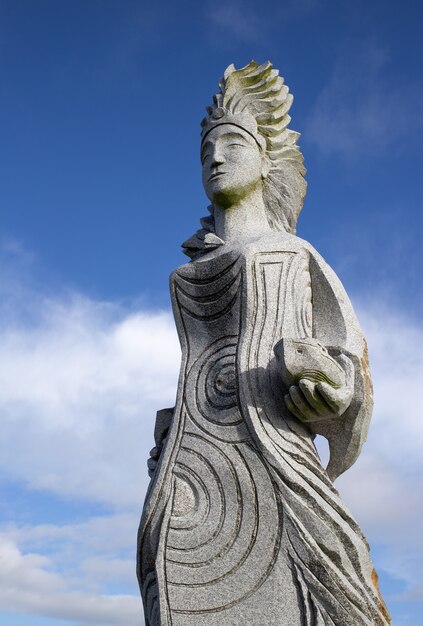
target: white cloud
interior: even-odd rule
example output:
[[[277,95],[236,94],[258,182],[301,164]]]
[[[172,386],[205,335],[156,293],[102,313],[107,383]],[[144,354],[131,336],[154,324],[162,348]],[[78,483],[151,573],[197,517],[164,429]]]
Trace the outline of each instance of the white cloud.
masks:
[[[119,513],[95,517],[79,522],[71,522],[60,525],[48,523],[33,525],[4,524],[0,531],[0,544],[14,548],[5,550],[1,548],[0,575],[9,577],[9,569],[13,568],[19,551],[19,563],[25,561],[26,566],[37,566],[33,573],[37,583],[38,594],[46,593],[40,585],[44,579],[51,580],[53,596],[42,605],[48,607],[56,603],[54,596],[59,585],[67,593],[85,593],[93,596],[92,605],[106,596],[125,595],[123,602],[130,600],[133,606],[137,606],[139,620],[142,612],[135,574],[135,544],[140,510],[130,513]],[[24,610],[20,603],[16,603],[14,609]],[[29,611],[35,609],[28,606]],[[131,601],[137,599],[137,604]],[[83,620],[82,613],[79,619]]]
[[[9,325],[0,330],[0,409],[4,426],[0,434],[0,441],[3,452],[0,459],[0,473],[24,481],[30,486],[50,490],[59,494],[122,505],[134,504],[140,502],[141,480],[145,488],[145,455],[153,445],[151,424],[157,409],[173,405],[179,358],[179,348],[171,315],[167,312],[141,312],[125,315],[119,308],[75,296],[64,302],[44,298],[34,303],[35,294],[31,294],[30,302],[40,308],[40,317],[30,327]]]
[[[393,80],[389,68],[389,51],[374,41],[367,41],[359,44],[349,41],[340,52],[335,63],[332,75],[318,97],[307,121],[304,134],[310,141],[314,141],[323,154],[340,154],[347,158],[378,153],[395,143],[401,136],[415,131],[422,127],[421,109],[423,102],[423,92],[419,79],[415,84],[405,83],[399,79]]]
[[[140,599],[134,596],[117,595],[113,596],[97,594],[82,591],[72,590],[62,576],[55,571],[55,564],[47,558],[36,554],[23,554],[12,541],[0,538],[0,605],[3,610],[30,613],[63,619],[86,624],[140,626],[141,620],[140,616],[141,612]]]
[[[33,525],[29,524],[20,526],[11,525],[3,527],[3,535],[16,542],[26,550],[38,550],[42,547],[47,548],[51,551],[60,551],[68,542],[72,542],[75,549],[87,555],[117,554],[128,549],[133,550],[133,535],[139,520],[138,512],[132,511],[130,512],[118,512],[106,515],[92,517],[87,520],[60,525],[48,523]]]
[[[371,544],[379,545],[381,549],[380,566],[394,577],[403,581],[407,584],[406,597],[423,597],[423,540],[420,521],[423,517],[423,502],[421,485],[423,478],[423,425],[419,393],[423,383],[423,327],[404,313],[394,311],[380,303],[368,303],[360,306],[360,317],[368,340],[374,385],[375,407],[368,441],[357,464],[337,481],[337,486],[365,531]]]

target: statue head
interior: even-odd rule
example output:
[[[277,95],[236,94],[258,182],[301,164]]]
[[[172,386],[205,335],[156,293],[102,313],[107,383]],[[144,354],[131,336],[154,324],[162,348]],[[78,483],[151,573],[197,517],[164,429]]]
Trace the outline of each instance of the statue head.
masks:
[[[288,114],[293,98],[278,71],[269,62],[259,65],[252,61],[246,66],[238,70],[232,65],[227,68],[219,85],[220,89],[213,99],[213,104],[207,108],[207,115],[202,122],[202,134],[201,155],[203,167],[203,183],[207,195],[212,202],[224,208],[257,186],[261,186],[267,219],[271,228],[276,231],[283,231],[295,234],[298,216],[302,208],[306,190],[305,171],[302,154],[297,143],[300,134],[287,128],[291,118]],[[202,243],[207,233],[213,233],[213,205],[211,217],[201,220],[203,228],[183,244],[184,252],[193,257],[205,249]]]

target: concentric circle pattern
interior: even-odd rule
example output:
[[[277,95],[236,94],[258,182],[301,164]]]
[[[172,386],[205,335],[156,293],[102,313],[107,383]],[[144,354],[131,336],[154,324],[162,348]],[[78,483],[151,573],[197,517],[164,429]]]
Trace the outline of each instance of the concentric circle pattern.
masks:
[[[219,611],[253,592],[262,582],[272,567],[277,554],[280,534],[280,523],[277,497],[267,470],[256,452],[248,445],[216,444],[201,435],[184,433],[175,469],[175,475],[185,486],[174,490],[173,513],[169,527],[166,555],[170,610],[177,612],[187,612],[187,606],[196,606],[191,612]],[[191,494],[187,498],[187,489]]]
[[[220,339],[211,344],[199,357],[192,366],[187,375],[187,388],[193,391],[187,395],[186,402],[187,410],[192,420],[202,431],[226,442],[238,442],[245,441],[249,438],[247,429],[239,410],[238,403],[236,364],[236,338],[228,336]]]

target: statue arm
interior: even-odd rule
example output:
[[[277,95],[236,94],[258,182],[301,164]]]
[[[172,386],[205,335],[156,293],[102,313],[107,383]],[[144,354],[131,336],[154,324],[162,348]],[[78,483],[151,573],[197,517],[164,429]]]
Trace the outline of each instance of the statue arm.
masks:
[[[367,346],[350,301],[338,277],[322,258],[310,247],[310,271],[313,309],[313,321],[312,340],[326,352],[328,359],[332,358],[342,368],[344,375],[343,383],[336,387],[329,381],[320,379],[310,380],[303,378],[288,386],[289,391],[285,398],[286,407],[303,422],[306,422],[311,431],[328,439],[330,451],[330,459],[327,470],[332,480],[348,469],[356,460],[366,439],[373,406],[371,382],[368,363]]]
[[[338,359],[342,355],[348,358],[354,366],[353,394],[349,406],[340,418],[315,423],[311,427],[312,431],[328,439],[330,451],[330,459],[327,469],[329,475],[333,480],[350,467],[357,460],[367,435],[373,407],[373,393],[368,360],[367,345],[351,303],[339,279],[334,272],[318,254],[314,253],[310,259],[310,267],[313,295],[313,335],[327,347],[330,354]]]

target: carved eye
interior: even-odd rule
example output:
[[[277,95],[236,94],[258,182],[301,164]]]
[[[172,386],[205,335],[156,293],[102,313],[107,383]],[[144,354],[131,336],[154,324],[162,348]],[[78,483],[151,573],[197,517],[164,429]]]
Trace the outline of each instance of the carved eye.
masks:
[[[303,353],[303,349],[302,348],[298,348],[296,349],[297,353],[301,354]]]

